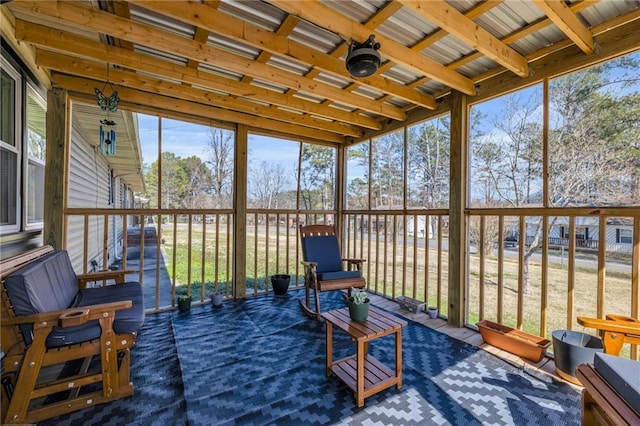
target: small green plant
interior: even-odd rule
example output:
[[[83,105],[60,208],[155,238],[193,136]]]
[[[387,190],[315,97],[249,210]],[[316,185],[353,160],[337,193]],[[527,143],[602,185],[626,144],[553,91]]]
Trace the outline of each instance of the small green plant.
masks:
[[[368,297],[368,293],[363,289],[352,288],[351,294],[350,301],[356,305],[360,305],[368,302],[369,301]]]

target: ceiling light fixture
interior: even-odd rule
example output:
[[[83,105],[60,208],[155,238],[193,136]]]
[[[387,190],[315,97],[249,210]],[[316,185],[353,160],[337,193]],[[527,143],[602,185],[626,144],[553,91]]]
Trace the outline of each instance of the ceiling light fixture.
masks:
[[[381,57],[377,50],[380,48],[380,43],[375,42],[375,37],[372,33],[365,42],[361,43],[354,41],[351,42],[345,63],[348,72],[354,77],[360,78],[370,76],[376,73],[381,63]]]

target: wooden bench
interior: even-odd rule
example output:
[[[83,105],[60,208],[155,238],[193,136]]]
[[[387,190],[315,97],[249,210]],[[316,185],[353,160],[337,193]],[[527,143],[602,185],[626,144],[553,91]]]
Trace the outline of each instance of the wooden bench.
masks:
[[[129,379],[130,361],[130,348],[135,344],[138,331],[144,320],[144,308],[141,288],[138,283],[125,283],[125,276],[128,271],[109,271],[80,275],[74,273],[66,251],[54,251],[52,247],[45,246],[0,262],[1,304],[2,384],[2,423],[33,423],[69,412],[132,395],[134,388]],[[97,282],[101,287],[87,288],[87,282]],[[116,282],[107,286],[107,280]]]
[[[613,426],[632,425],[640,425],[640,415],[633,409],[629,405],[616,391],[596,370],[592,364],[581,364],[576,370],[576,376],[584,387],[582,394],[582,425],[609,425]]]

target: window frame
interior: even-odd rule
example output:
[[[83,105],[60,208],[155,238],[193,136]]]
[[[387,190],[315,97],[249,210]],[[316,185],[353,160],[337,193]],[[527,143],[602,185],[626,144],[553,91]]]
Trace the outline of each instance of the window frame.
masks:
[[[15,146],[12,145],[0,139],[0,147],[17,155],[16,164],[17,172],[15,182],[16,199],[15,224],[0,224],[0,235],[4,235],[19,232],[23,223],[22,219],[24,212],[21,188],[23,171],[24,167],[23,160],[24,141],[23,140],[23,111],[22,107],[23,87],[23,77],[18,69],[11,64],[4,57],[0,57],[0,65],[3,71],[9,75],[15,82],[15,96],[13,104],[14,108],[14,134]]]
[[[22,219],[24,226],[24,230],[33,230],[42,229],[44,225],[44,197],[42,203],[43,210],[42,215],[42,220],[29,222],[28,215],[29,189],[29,166],[30,162],[43,166],[43,172],[46,165],[46,129],[44,134],[45,142],[45,160],[30,155],[27,138],[28,134],[27,124],[29,119],[25,104],[25,115],[24,119],[25,127],[25,135],[23,143],[22,168],[23,172],[22,176],[24,191],[24,205],[22,205]],[[44,109],[45,113],[45,121],[47,108],[46,100],[38,91],[31,82],[26,82],[26,99],[32,96],[35,101]]]

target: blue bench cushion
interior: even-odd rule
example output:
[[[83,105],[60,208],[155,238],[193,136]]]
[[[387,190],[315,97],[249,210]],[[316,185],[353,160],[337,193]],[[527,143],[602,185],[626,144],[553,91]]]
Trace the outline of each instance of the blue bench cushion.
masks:
[[[325,281],[341,279],[356,278],[361,278],[361,272],[356,270],[354,271],[335,271],[318,273],[317,276],[319,281]]]
[[[311,236],[303,238],[302,245],[303,255],[305,260],[310,261],[317,262],[316,272],[323,272],[342,271],[342,264],[337,237],[333,235],[331,236]]]
[[[127,300],[132,300],[132,308],[116,311],[113,328],[117,334],[137,332],[144,322],[144,306],[141,286],[136,282],[128,282],[120,284],[103,287],[85,289],[80,291],[71,307],[80,307]],[[58,347],[100,338],[101,330],[98,321],[92,321],[82,325],[63,328],[54,328],[47,339],[47,347]]]
[[[594,366],[596,370],[631,406],[640,415],[640,361],[631,360],[601,353],[596,353],[594,359]]]
[[[48,254],[36,260],[5,278],[5,287],[12,304],[17,315],[27,315],[64,309],[68,308],[73,302],[78,292],[77,277],[73,269],[66,251],[57,251]]]
[[[113,328],[116,333],[128,333],[138,331],[144,320],[144,306],[141,286],[134,282],[89,289],[78,291],[77,277],[73,269],[67,252],[63,250],[48,254],[13,273],[5,278],[5,287],[16,315],[26,315],[125,300],[132,300],[133,307],[116,312]],[[51,347],[59,347],[91,340],[99,337],[102,331],[97,320],[77,326],[62,328],[54,328],[47,339],[46,346]],[[33,341],[32,324],[26,324],[21,328],[26,345]]]

